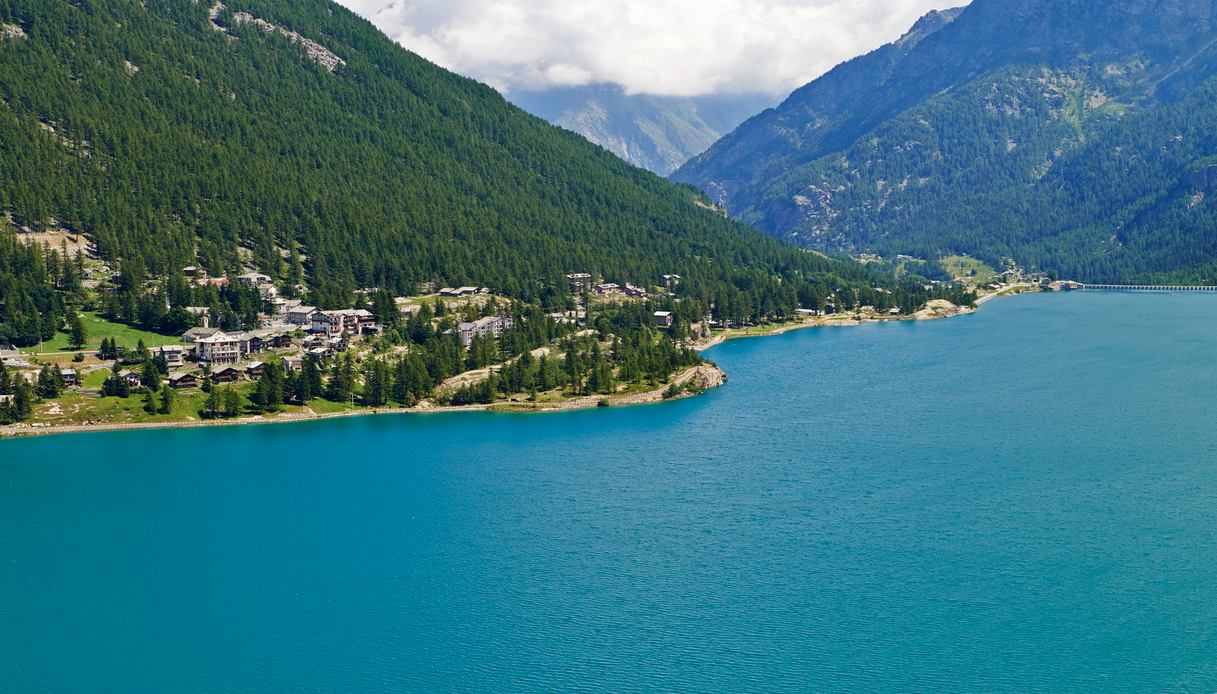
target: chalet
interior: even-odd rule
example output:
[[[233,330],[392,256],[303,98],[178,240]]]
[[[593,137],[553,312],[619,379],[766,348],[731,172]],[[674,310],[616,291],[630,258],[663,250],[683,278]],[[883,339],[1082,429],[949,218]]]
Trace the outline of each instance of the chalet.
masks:
[[[676,288],[681,283],[681,276],[674,274],[664,274],[662,277],[664,287],[670,289]]]
[[[278,298],[278,289],[272,284],[264,284],[258,286],[258,290],[260,298],[265,301],[272,302]]]
[[[78,372],[74,369],[62,369],[61,374],[65,386],[70,387],[76,387],[80,385],[80,378]]]
[[[603,283],[595,286],[594,291],[597,294],[602,295],[619,292],[621,288],[618,284],[612,283]]]
[[[209,337],[200,338],[195,341],[196,357],[199,361],[214,364],[230,364],[239,361],[243,353],[243,342],[241,337],[218,332]]]
[[[225,277],[212,278],[202,277],[195,281],[200,286],[213,286],[219,288],[229,286],[229,279]]]
[[[463,347],[468,348],[475,337],[490,335],[497,338],[514,325],[511,318],[497,316],[488,316],[473,322],[461,322],[458,327],[458,332]]]
[[[259,361],[255,361],[248,364],[245,369],[246,375],[251,379],[260,378],[266,370],[267,364]]]
[[[228,365],[212,373],[213,380],[218,383],[232,383],[244,380],[244,371],[239,367]]]
[[[119,376],[126,382],[128,386],[133,388],[141,386],[142,382],[141,374],[135,371],[129,370],[123,370],[119,372]]]
[[[645,298],[648,292],[644,289],[627,283],[624,288],[624,292],[627,296],[635,298]]]
[[[158,348],[158,352],[159,356],[163,357],[167,365],[171,368],[179,368],[184,365],[187,350],[184,346],[178,345],[167,345]]]
[[[571,273],[566,276],[570,284],[572,293],[578,294],[586,291],[591,287],[592,281],[592,276],[588,273]]]
[[[10,394],[0,394],[0,405],[4,405],[11,404],[15,401],[15,396]]]
[[[192,388],[198,386],[198,378],[194,374],[178,372],[170,374],[169,379],[170,386],[174,388]]]
[[[440,296],[449,297],[461,297],[470,296],[484,292],[483,288],[468,286],[464,286],[457,288],[444,288],[439,291]]]
[[[813,317],[824,316],[824,311],[817,309],[806,309],[800,308],[795,311],[796,315],[803,317]]]
[[[335,337],[343,334],[360,335],[366,332],[377,332],[379,328],[372,313],[365,309],[346,309],[333,311],[319,311],[311,315],[311,332]]]
[[[674,315],[668,311],[657,311],[654,313],[655,325],[661,328],[669,328],[673,326],[674,322]]]
[[[272,278],[264,274],[254,272],[241,275],[235,278],[237,281],[251,286],[258,287],[272,283]]]
[[[302,366],[303,360],[301,357],[293,356],[283,358],[283,366],[289,371],[299,371]]]
[[[192,279],[204,278],[208,275],[205,269],[195,266],[187,266],[182,268],[182,272],[185,277]]]
[[[203,327],[196,327],[186,331],[181,337],[181,341],[187,343],[194,343],[203,338],[211,337],[221,332],[219,328]]]
[[[210,307],[186,307],[185,311],[193,317],[197,325],[204,328],[210,327]]]
[[[312,322],[312,316],[319,311],[317,308],[312,306],[296,305],[297,306],[287,308],[286,318],[287,324],[302,326],[309,326]]]

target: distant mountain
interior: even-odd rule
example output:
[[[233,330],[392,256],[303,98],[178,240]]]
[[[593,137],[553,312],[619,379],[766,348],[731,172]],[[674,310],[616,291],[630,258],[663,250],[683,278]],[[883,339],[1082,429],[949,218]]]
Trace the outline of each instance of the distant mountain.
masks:
[[[669,97],[640,94],[628,95],[619,85],[599,84],[590,86],[556,88],[540,91],[513,91],[507,95],[512,102],[529,112],[550,122],[577,133],[613,152],[630,163],[666,176],[694,156],[702,152],[753,114],[776,103],[778,98],[768,95],[717,95],[698,97]]]
[[[997,262],[1007,257],[1032,268],[1054,269],[1084,279],[1164,278],[1217,282],[1217,19],[1215,0],[977,0],[965,9],[930,13],[899,41],[843,65],[797,91],[777,108],[756,116],[675,173],[673,179],[699,185],[735,216],[773,234],[824,250],[932,254],[971,252]]]

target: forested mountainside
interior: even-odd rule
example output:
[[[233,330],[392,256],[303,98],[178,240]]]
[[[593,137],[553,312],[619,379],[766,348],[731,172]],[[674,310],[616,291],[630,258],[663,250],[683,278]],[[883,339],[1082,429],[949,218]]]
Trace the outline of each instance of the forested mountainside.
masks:
[[[514,90],[507,95],[512,102],[538,117],[577,133],[611,151],[632,164],[666,176],[757,112],[776,103],[776,99],[758,94],[675,97],[625,93],[621,86],[610,84],[595,84],[581,87],[556,87],[544,90]]]
[[[1161,280],[1217,283],[1217,205],[1212,198],[1217,188],[1217,3],[1207,0],[978,0],[965,9],[928,15],[902,40],[841,66],[791,95],[779,108],[752,119],[673,175],[676,180],[698,184],[737,217],[770,233],[824,250],[938,256],[963,252],[1092,281]]]
[[[181,326],[181,305],[194,300],[250,324],[260,307],[256,293],[189,289],[179,270],[197,265],[215,277],[255,270],[267,274],[289,298],[299,293],[321,308],[349,307],[362,287],[407,296],[423,285],[476,285],[537,306],[559,306],[571,295],[565,273],[582,271],[613,281],[655,286],[663,274],[680,274],[688,315],[713,310],[743,321],[790,313],[802,299],[820,300],[848,287],[847,305],[878,286],[898,289],[897,305],[915,304],[924,291],[913,281],[903,287],[863,267],[796,250],[725,218],[697,192],[630,166],[601,148],[517,109],[489,88],[446,71],[403,49],[356,15],[326,0],[31,0],[0,0],[0,208],[0,326],[0,339],[26,344],[63,326],[63,302],[89,302],[70,293],[82,279],[80,258],[20,252],[8,229],[65,231],[82,237],[115,274],[100,285],[99,306],[112,318],[149,327]],[[59,294],[24,289],[58,284]]]

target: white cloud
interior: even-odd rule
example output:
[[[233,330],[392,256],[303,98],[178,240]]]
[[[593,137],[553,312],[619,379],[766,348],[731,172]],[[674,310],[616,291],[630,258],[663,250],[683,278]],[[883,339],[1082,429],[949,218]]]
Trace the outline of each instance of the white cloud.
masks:
[[[757,92],[784,93],[807,82],[841,62],[898,38],[918,17],[931,10],[966,4],[966,0],[337,0],[369,19],[400,44],[447,68],[484,81],[502,90],[607,82],[621,84],[630,92],[672,95]]]

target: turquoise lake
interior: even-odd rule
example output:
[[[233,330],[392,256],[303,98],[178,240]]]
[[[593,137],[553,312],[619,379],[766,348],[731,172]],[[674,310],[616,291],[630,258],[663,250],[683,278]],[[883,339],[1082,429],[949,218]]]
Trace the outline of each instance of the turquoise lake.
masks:
[[[102,433],[0,442],[0,692],[554,691],[1217,691],[1217,295],[1084,293],[999,299],[964,319],[804,331],[722,345],[707,354],[731,375],[728,386],[703,397],[659,405],[550,415],[467,414],[376,417],[276,426]]]

